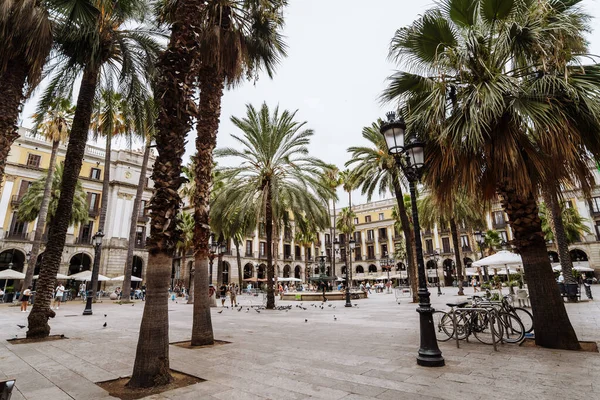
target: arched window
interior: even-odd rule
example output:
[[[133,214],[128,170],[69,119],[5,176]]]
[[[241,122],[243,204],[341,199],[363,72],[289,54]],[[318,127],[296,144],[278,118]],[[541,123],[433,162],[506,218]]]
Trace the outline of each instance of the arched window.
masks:
[[[396,267],[396,271],[401,271],[406,270],[406,265],[405,267],[404,263],[400,262],[401,263],[397,263]]]
[[[302,270],[301,266],[297,265],[294,270],[294,277],[297,279],[302,279],[301,276]]]
[[[357,274],[361,274],[364,273],[364,268],[360,265],[359,264],[356,268],[356,272]]]
[[[246,264],[244,267],[244,271],[243,278],[245,279],[249,279],[253,277],[253,265],[251,264]]]
[[[285,265],[283,271],[283,277],[285,278],[289,278],[291,273],[291,267],[289,265]]]
[[[576,249],[569,251],[571,259],[573,262],[582,261],[588,261],[588,257],[586,253],[584,251],[577,249]]]
[[[372,264],[370,265],[369,265],[368,269],[369,273],[377,273],[377,266],[373,264]]]

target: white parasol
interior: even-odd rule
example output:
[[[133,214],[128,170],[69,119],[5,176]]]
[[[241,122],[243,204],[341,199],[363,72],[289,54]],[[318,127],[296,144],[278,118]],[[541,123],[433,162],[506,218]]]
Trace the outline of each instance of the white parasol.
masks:
[[[84,271],[74,274],[68,276],[68,279],[73,279],[77,281],[91,281],[92,276],[92,272],[89,270],[85,271]],[[111,279],[103,275],[99,274],[98,275],[98,281],[108,281]]]
[[[112,281],[124,281],[124,275],[122,275],[120,276],[109,279]],[[135,276],[131,276],[131,281],[134,282],[140,282],[143,280],[140,278]]]
[[[57,273],[56,275],[56,279],[61,280],[63,280],[72,279],[68,276],[63,274]],[[33,278],[35,280],[39,279],[39,275],[34,275]]]

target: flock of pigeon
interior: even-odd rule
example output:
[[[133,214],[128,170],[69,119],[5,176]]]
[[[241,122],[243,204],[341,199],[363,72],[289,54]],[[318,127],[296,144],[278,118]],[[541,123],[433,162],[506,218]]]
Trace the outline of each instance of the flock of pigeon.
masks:
[[[225,309],[229,309],[233,311],[241,312],[245,307],[245,313],[247,313],[252,309],[258,313],[265,309],[265,306],[256,306],[253,305],[249,306],[243,306],[235,307],[223,306],[223,309],[222,309],[216,313],[222,314]],[[297,308],[305,311],[308,310],[308,307],[304,306],[302,302],[301,304],[280,306],[275,307],[275,310],[288,312],[294,308]],[[320,305],[312,303],[307,306],[314,307],[321,310],[325,310],[326,307],[329,308],[336,309],[336,306],[330,303],[325,306],[324,301]],[[336,315],[333,315],[334,321],[338,321]],[[353,304],[353,306],[358,308],[358,304]],[[305,318],[305,323],[309,320]]]

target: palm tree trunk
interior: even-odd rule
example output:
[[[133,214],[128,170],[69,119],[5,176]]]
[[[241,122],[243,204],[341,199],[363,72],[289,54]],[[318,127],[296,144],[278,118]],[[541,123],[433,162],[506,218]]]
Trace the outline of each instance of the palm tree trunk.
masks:
[[[309,248],[305,247],[305,267],[304,274],[305,278],[307,276],[308,266],[308,256],[307,258],[308,253],[308,249]],[[315,257],[319,255],[315,254]],[[309,283],[308,281],[307,279],[307,283]]]
[[[346,240],[347,244],[346,259],[346,264],[347,268],[351,268],[348,270],[350,273],[349,277],[351,281],[352,279],[351,259],[352,257],[352,249],[350,248],[349,241],[351,237],[353,232],[351,232]],[[352,212],[352,202],[351,191],[348,191],[349,199],[349,206],[350,216]],[[353,223],[353,220],[349,222]],[[336,276],[335,274],[332,276]]]
[[[565,232],[562,216],[562,210],[558,199],[556,189],[545,186],[542,191],[543,197],[549,211],[547,218],[552,228],[557,244],[559,257],[565,284],[576,284],[577,280],[573,277],[572,270],[573,266],[571,260],[568,245],[568,241]]]
[[[60,197],[58,201],[56,212],[62,218],[55,218],[50,228],[48,240],[40,271],[36,292],[36,300],[28,318],[29,326],[27,333],[27,338],[43,338],[48,336],[51,330],[47,320],[54,317],[55,313],[50,309],[50,305],[57,273],[60,265],[68,228],[72,213],[74,195],[85,151],[99,71],[95,67],[87,66],[84,72],[79,93],[69,141],[65,158]]]
[[[104,232],[105,225],[108,206],[108,198],[110,187],[110,168],[112,144],[112,135],[107,135],[106,140],[103,177],[103,184],[98,229],[99,232]],[[100,245],[94,257],[97,258],[98,262],[94,261],[92,271],[90,292],[94,302],[96,298],[96,292],[98,285],[98,279],[102,249],[102,245]],[[122,290],[126,294],[125,299],[130,300],[131,285],[127,286],[123,285]]]
[[[131,287],[131,281],[134,247],[135,249],[135,242],[138,216],[140,212],[140,207],[145,186],[146,186],[146,175],[151,146],[151,139],[146,137],[146,140],[144,152],[138,184],[136,191],[130,223],[130,228],[125,266],[124,267],[124,275],[123,288]]]
[[[210,302],[207,294],[208,286],[208,243],[210,234],[209,219],[209,206],[212,178],[213,156],[219,124],[224,83],[223,78],[213,66],[205,66],[200,69],[199,76],[199,83],[201,94],[198,112],[196,147],[197,152],[194,164],[195,172],[195,189],[193,197],[195,227],[194,231],[195,255],[195,286],[192,335],[192,346],[214,344],[214,337],[210,312]]]
[[[187,304],[194,304],[194,300],[195,280],[195,269],[193,265],[190,271],[190,286],[189,291]]]
[[[543,234],[536,201],[532,193],[525,195],[519,194],[507,184],[499,184],[498,189],[503,207],[508,216],[514,235],[513,243],[523,259],[523,263],[528,282],[534,322],[536,344],[543,347],[560,349],[577,350],[581,347],[570,321],[556,283],[547,253],[546,245]]]
[[[459,243],[459,238],[458,231],[455,219],[451,217],[450,221],[450,225],[455,255],[455,264],[457,272],[458,286],[458,295],[464,295],[463,284],[462,261],[462,251],[461,247]]]
[[[155,99],[157,100],[158,116],[156,123],[156,143],[158,155],[154,165],[152,177],[156,189],[150,204],[151,214],[151,235],[147,243],[149,257],[146,275],[147,295],[139,335],[132,377],[127,385],[134,388],[156,386],[172,380],[169,370],[168,315],[168,290],[172,261],[177,235],[176,218],[181,200],[178,191],[184,180],[182,176],[182,157],[185,151],[185,138],[192,126],[194,86],[196,75],[196,21],[203,2],[189,0],[184,2],[178,2],[175,11],[175,22],[171,27],[172,33],[167,49],[163,52],[157,64]]]
[[[38,219],[31,251],[26,272],[26,275],[22,285],[21,293],[32,284],[34,272],[45,228],[49,205],[51,197],[52,182],[58,149],[60,142],[57,140],[52,142],[52,149],[46,179],[42,201],[38,215]]]
[[[5,71],[0,78],[0,93],[3,93],[0,97],[0,189],[2,186],[6,161],[12,145],[19,136],[17,126],[18,117],[25,99],[24,90],[27,74],[27,63],[23,56],[13,60],[8,60]]]
[[[273,282],[274,280],[274,270],[272,249],[273,237],[273,221],[272,198],[272,190],[271,183],[267,181],[266,191],[267,189],[265,211],[266,237],[267,244],[266,248],[267,264],[267,302],[266,309],[275,309],[275,295]]]
[[[236,258],[238,269],[238,274],[239,286],[241,287],[243,280],[242,266],[240,248],[240,243],[237,239],[233,242],[235,243],[236,251]]]
[[[220,251],[217,258],[217,287],[220,288],[223,283],[223,255]],[[224,243],[224,239],[223,235],[219,235],[218,241],[220,244]]]
[[[400,183],[398,173],[396,169],[392,169],[392,176],[394,191],[398,207],[399,215],[405,240],[407,264],[407,273],[414,303],[418,303],[418,284],[417,267],[415,247],[415,237],[410,222],[404,202],[404,197]]]

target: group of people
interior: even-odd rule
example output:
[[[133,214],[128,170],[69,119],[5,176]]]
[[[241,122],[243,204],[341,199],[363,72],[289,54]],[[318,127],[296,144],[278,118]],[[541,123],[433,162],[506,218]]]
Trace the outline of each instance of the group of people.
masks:
[[[237,297],[240,289],[238,285],[233,283],[227,285],[227,284],[223,283],[219,288],[219,294],[222,306],[224,306],[228,293],[230,298],[231,307],[237,306]],[[209,290],[209,295],[213,296],[212,295]]]

